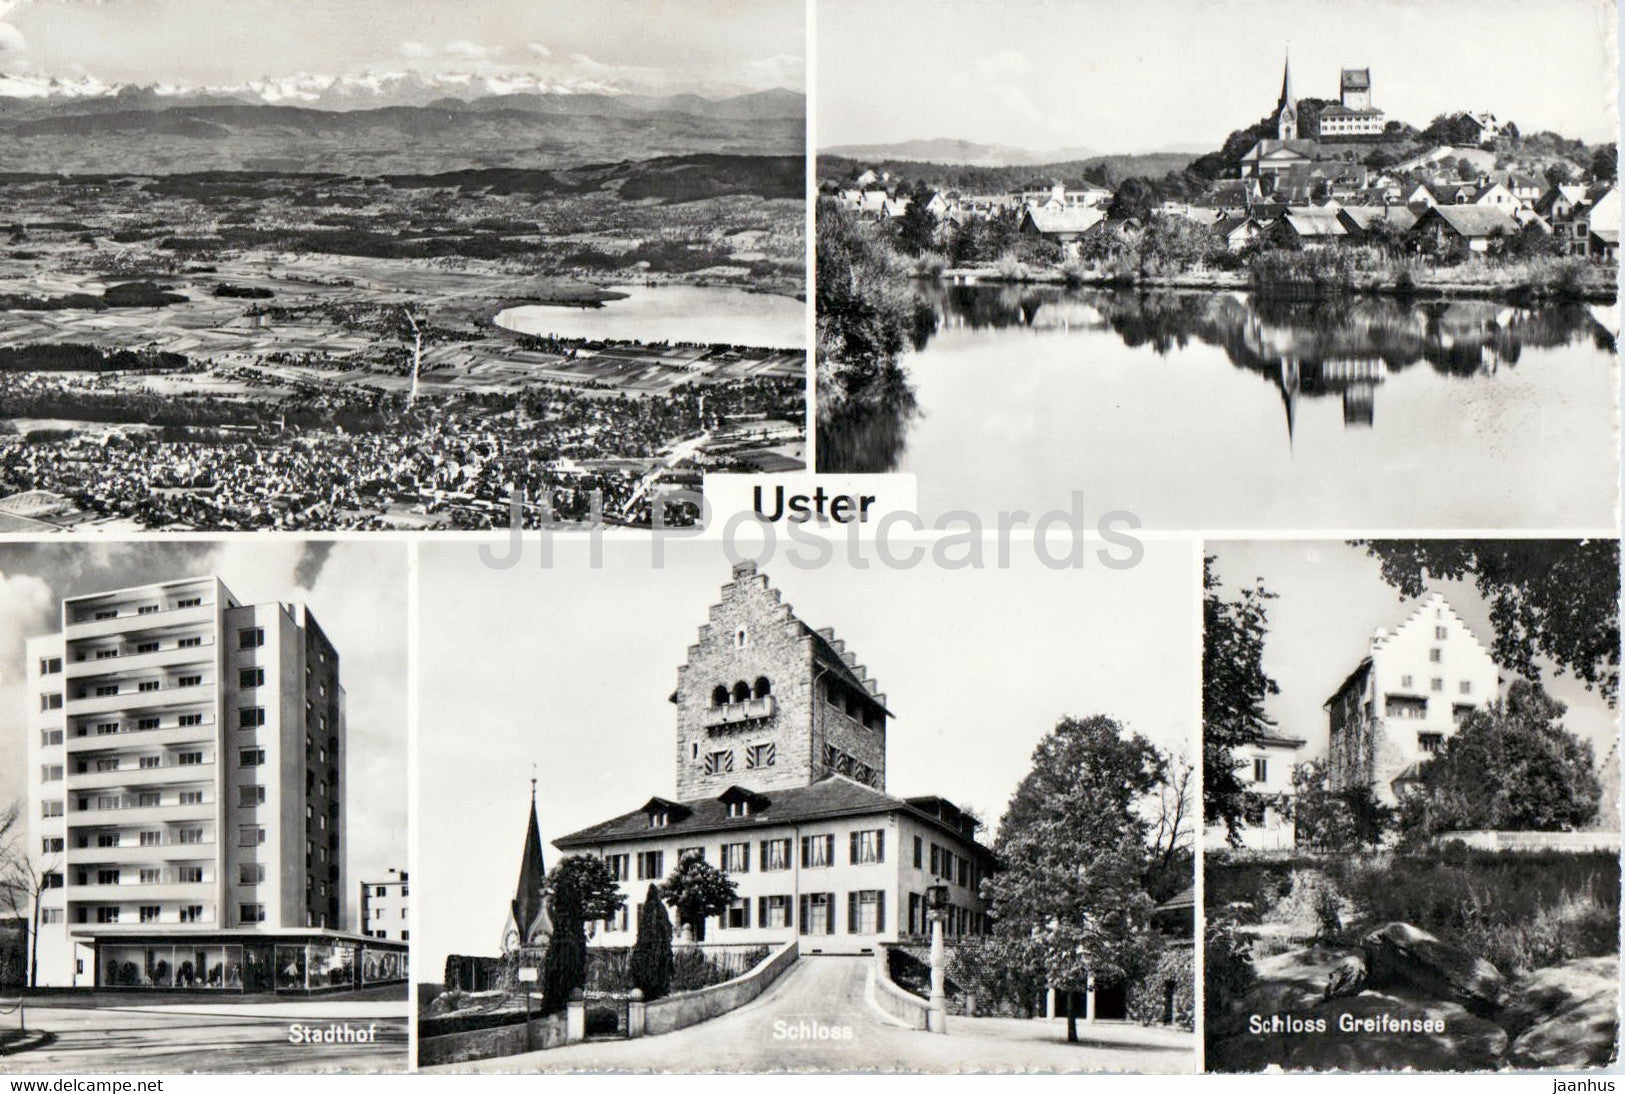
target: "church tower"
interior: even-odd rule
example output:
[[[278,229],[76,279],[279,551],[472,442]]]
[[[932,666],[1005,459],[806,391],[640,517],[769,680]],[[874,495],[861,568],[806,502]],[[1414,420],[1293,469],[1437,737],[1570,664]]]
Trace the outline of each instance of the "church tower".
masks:
[[[518,880],[502,942],[503,953],[545,948],[550,940],[552,926],[546,900],[542,892],[546,874],[536,809],[536,779],[531,780],[531,807]]]
[[[1292,89],[1290,73],[1290,58],[1288,53],[1284,62],[1283,81],[1277,116],[1278,139],[1285,141],[1298,139],[1298,117],[1295,97]]]
[[[815,630],[804,624],[751,562],[738,563],[678,672],[678,685],[670,700],[677,706],[676,793],[680,802],[713,797],[732,787],[761,792],[778,788],[807,786],[835,773],[884,791],[888,710],[874,681],[830,629]]]

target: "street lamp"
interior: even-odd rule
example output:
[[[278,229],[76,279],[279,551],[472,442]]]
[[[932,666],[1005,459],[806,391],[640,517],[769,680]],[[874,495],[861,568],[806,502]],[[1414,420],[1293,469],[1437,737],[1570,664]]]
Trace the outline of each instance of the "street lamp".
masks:
[[[931,982],[927,1019],[927,1031],[937,1033],[946,1033],[946,1005],[943,920],[951,910],[948,898],[948,889],[946,885],[939,884],[928,887],[926,894],[926,914],[931,926],[930,964]]]

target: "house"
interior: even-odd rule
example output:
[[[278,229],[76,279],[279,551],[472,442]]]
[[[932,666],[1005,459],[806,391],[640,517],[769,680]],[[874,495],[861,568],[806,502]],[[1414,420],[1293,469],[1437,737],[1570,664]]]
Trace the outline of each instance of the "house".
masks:
[[[1301,139],[1264,139],[1255,143],[1239,160],[1240,178],[1272,178],[1294,168],[1300,168],[1315,161],[1319,154],[1319,145],[1315,140]]]
[[[992,852],[976,840],[978,821],[942,797],[896,797],[886,792],[891,713],[874,679],[832,630],[807,627],[751,562],[740,562],[701,626],[669,698],[676,708],[675,795],[649,797],[643,804],[552,841],[560,851],[601,857],[627,902],[615,917],[593,925],[589,946],[628,947],[636,939],[636,910],[650,884],[662,882],[687,854],[696,853],[729,875],[739,894],[730,907],[706,921],[706,941],[771,946],[799,938],[802,953],[873,953],[881,944],[922,940],[930,933],[925,904],[931,888],[944,887],[948,903],[944,932],[950,939],[982,934],[990,928],[980,884],[995,866]]]
[[[1025,234],[1036,234],[1063,244],[1075,243],[1086,235],[1099,229],[1106,219],[1106,213],[1098,208],[1087,206],[1056,209],[1029,206],[1023,209],[1018,230]]]
[[[1338,216],[1339,210],[1312,208],[1291,208],[1277,222],[1275,230],[1282,239],[1304,247],[1318,247],[1338,242],[1346,237],[1347,231]]]
[[[1617,259],[1620,219],[1620,197],[1617,187],[1610,185],[1577,209],[1572,220],[1576,230],[1571,236],[1580,245],[1569,253],[1605,260]]]
[[[890,196],[886,190],[873,189],[862,191],[858,208],[859,212],[868,215],[878,217],[884,215],[884,210],[887,202],[891,200]]]
[[[1497,207],[1510,214],[1521,206],[1522,202],[1510,189],[1500,182],[1484,181],[1472,193],[1467,203],[1475,205]]]
[[[899,219],[905,214],[913,200],[905,197],[899,197],[894,199],[889,199],[882,203],[879,215],[885,219]]]
[[[1486,253],[1495,237],[1509,237],[1517,234],[1520,226],[1507,212],[1493,206],[1439,206],[1426,210],[1417,220],[1411,231],[1413,236],[1427,239],[1438,245],[1459,245],[1474,253]]]
[[[1227,217],[1214,224],[1214,230],[1225,243],[1227,249],[1233,252],[1240,251],[1256,243],[1265,230],[1264,226],[1249,215]]]
[[[1493,113],[1486,111],[1465,113],[1461,116],[1471,123],[1474,128],[1475,135],[1472,139],[1472,143],[1481,144],[1494,140],[1500,135],[1504,126]]]
[[[1242,847],[1252,850],[1288,850],[1295,845],[1295,831],[1292,819],[1291,799],[1294,795],[1293,770],[1300,762],[1306,739],[1266,732],[1234,749],[1233,758],[1238,764],[1237,776],[1243,787],[1243,826],[1238,834]],[[1205,837],[1210,847],[1223,846],[1228,834],[1219,825],[1207,829]]]
[[[1337,216],[1351,242],[1364,242],[1370,237],[1374,224],[1385,223],[1398,233],[1408,232],[1416,223],[1417,214],[1405,205],[1390,205],[1386,206],[1349,206],[1338,209]]]
[[[1585,186],[1578,184],[1559,184],[1551,187],[1535,202],[1534,211],[1549,223],[1560,248],[1564,254],[1585,255],[1590,254],[1590,228],[1586,210],[1593,197]]]
[[[1423,765],[1439,754],[1469,713],[1496,699],[1499,686],[1498,667],[1482,643],[1441,594],[1434,593],[1416,605],[1407,619],[1393,629],[1379,628],[1370,639],[1367,654],[1325,703],[1329,728],[1328,783],[1333,790],[1368,785],[1378,800],[1392,806]]]

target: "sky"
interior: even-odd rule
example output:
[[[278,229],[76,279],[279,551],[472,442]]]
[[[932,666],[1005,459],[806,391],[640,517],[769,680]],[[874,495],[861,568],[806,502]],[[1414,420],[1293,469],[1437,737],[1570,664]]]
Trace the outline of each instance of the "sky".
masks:
[[[723,95],[781,87],[804,89],[804,10],[799,0],[402,0],[0,0],[0,72],[120,84],[226,87],[259,80],[286,81],[295,76],[333,77],[409,71],[424,75],[506,76],[565,89]]]
[[[560,857],[551,840],[674,793],[675,709],[668,701],[690,644],[731,573],[718,544],[674,544],[665,570],[652,570],[645,545],[605,543],[605,568],[591,571],[562,548],[548,571],[532,556],[510,571],[483,567],[472,544],[425,543],[421,546],[419,792],[414,959],[424,979],[437,979],[447,953],[496,955],[518,874],[533,770],[539,781],[539,821],[550,869]],[[1145,562],[1129,571],[1045,569],[1016,549],[1010,570],[856,569],[840,561],[815,571],[767,561],[761,569],[806,624],[833,627],[877,682],[895,716],[888,734],[887,792],[899,796],[937,794],[977,810],[994,829],[1037,744],[1063,716],[1109,715],[1157,743],[1195,759],[1199,558],[1193,545],[1148,543]]]
[[[817,147],[949,137],[1037,150],[1082,146],[1106,152],[1217,148],[1228,134],[1275,110],[1281,86],[1283,52],[1290,46],[1296,96],[1336,99],[1341,67],[1370,67],[1374,105],[1420,128],[1443,111],[1488,110],[1528,131],[1548,129],[1589,140],[1611,140],[1616,132],[1614,6],[1606,0],[1273,0],[1011,0],[995,5],[973,0],[820,0],[817,11]]]
[[[407,671],[407,554],[404,544],[342,543],[254,537],[226,541],[0,544],[0,756],[26,757],[24,640],[56,630],[63,596],[214,574],[245,604],[276,601],[306,604],[339,653],[350,746],[346,772],[349,864],[348,913],[352,927],[358,910],[358,881],[407,866],[407,690],[401,685]],[[0,804],[27,794],[22,763],[0,763]]]
[[[1264,652],[1264,671],[1278,682],[1281,694],[1267,699],[1266,712],[1285,736],[1305,738],[1304,761],[1325,755],[1329,732],[1323,704],[1368,653],[1371,634],[1378,627],[1394,628],[1408,617],[1415,603],[1381,580],[1379,564],[1362,549],[1337,542],[1246,541],[1207,545],[1228,600],[1257,576],[1278,598],[1268,602],[1268,630]],[[1550,662],[1541,662],[1545,690],[1569,706],[1564,726],[1592,743],[1594,755],[1601,761],[1615,740],[1617,718],[1600,695],[1568,676],[1556,676]],[[1440,592],[1488,650],[1495,639],[1488,606],[1471,582],[1432,582],[1425,593]]]

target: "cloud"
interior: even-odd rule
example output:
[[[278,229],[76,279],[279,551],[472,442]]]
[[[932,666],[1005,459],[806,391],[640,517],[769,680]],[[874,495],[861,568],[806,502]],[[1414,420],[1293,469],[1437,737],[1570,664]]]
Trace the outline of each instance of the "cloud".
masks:
[[[537,57],[546,58],[552,56],[552,51],[547,46],[540,43],[533,42],[526,45],[527,50]]]
[[[449,56],[470,60],[484,60],[493,58],[502,52],[500,47],[488,47],[466,40],[458,40],[449,43],[445,46],[443,52]]]
[[[300,588],[307,591],[313,589],[336,544],[332,541],[316,540],[307,540],[302,543],[302,549],[294,571],[294,579]]]
[[[398,52],[404,57],[415,59],[427,57],[431,51],[428,46],[419,41],[402,41],[398,47]]]

